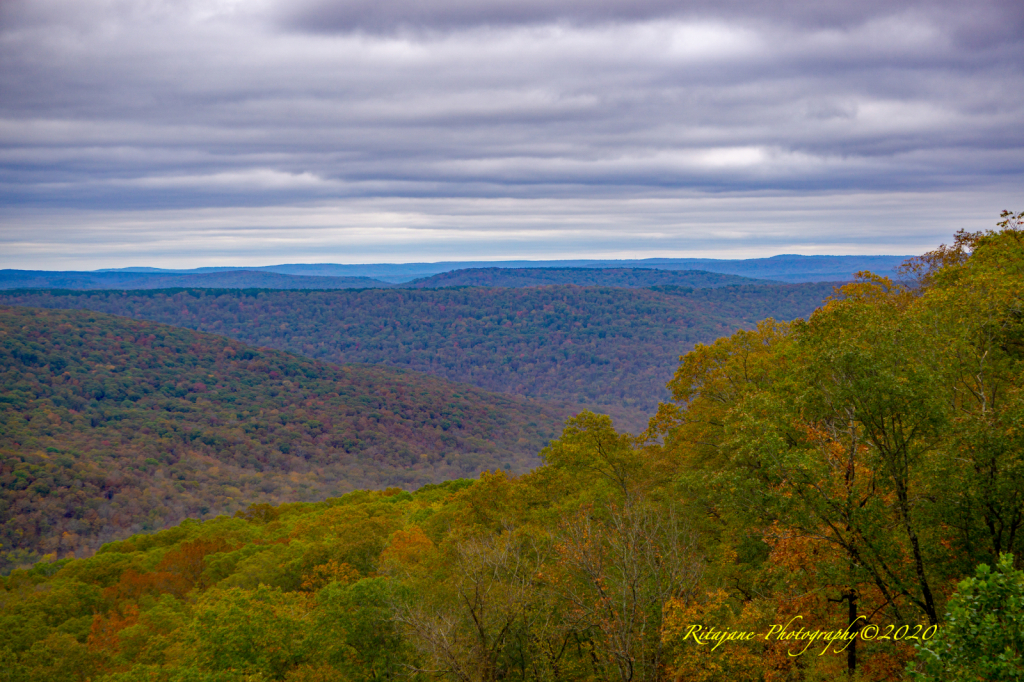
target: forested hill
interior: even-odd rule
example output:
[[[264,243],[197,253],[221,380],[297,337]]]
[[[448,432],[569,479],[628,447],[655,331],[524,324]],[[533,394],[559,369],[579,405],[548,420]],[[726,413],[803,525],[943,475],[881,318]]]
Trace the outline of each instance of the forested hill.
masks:
[[[0,289],[61,288],[78,290],[109,289],[141,290],[176,287],[229,288],[269,288],[285,290],[338,289],[388,287],[393,285],[371,278],[354,276],[331,277],[323,276],[304,276],[254,270],[233,270],[204,273],[162,273],[119,271],[112,272],[38,271],[12,270],[0,270]]]
[[[551,285],[565,285],[640,288],[665,285],[698,288],[718,287],[751,284],[766,284],[770,282],[733,275],[716,273],[698,270],[669,270],[634,268],[495,268],[461,269],[415,280],[398,286],[405,288],[436,288],[453,286],[504,287],[525,287]]]
[[[491,390],[575,404],[613,415],[620,427],[641,431],[660,400],[669,397],[665,387],[681,355],[699,342],[708,342],[769,317],[786,320],[807,316],[833,292],[832,284],[813,284],[782,284],[695,289],[672,287],[642,289],[559,287],[307,292],[202,290],[135,292],[11,292],[0,296],[0,302],[51,308],[90,309],[222,334],[256,346],[272,347],[331,362],[381,363],[425,372]]]
[[[336,367],[274,350],[254,349],[223,337],[97,313],[0,307],[0,544],[0,566],[22,563],[38,553],[84,551],[133,532],[163,527],[189,516],[228,512],[254,501],[280,502],[319,499],[358,488],[420,485],[497,468],[521,473],[539,463],[537,453],[558,430],[565,411],[412,372],[374,367]]]

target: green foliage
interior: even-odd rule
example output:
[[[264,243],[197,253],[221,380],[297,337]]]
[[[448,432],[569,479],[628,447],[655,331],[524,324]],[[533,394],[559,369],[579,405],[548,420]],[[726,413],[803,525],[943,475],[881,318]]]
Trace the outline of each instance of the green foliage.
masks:
[[[33,682],[49,682],[53,680],[64,680],[77,682],[91,679],[100,669],[101,658],[73,637],[65,633],[56,632],[30,646],[25,659],[33,662],[26,680]]]
[[[663,406],[651,430],[680,461],[679,490],[693,512],[704,517],[704,535],[717,539],[715,571],[743,602],[743,610],[756,623],[766,607],[850,628],[939,624],[950,587],[973,566],[1009,551],[1019,558],[1024,520],[1024,462],[1020,431],[1024,377],[1020,339],[1024,275],[1024,238],[1016,226],[997,232],[959,235],[953,247],[943,247],[907,265],[921,286],[910,288],[867,273],[808,319],[781,326],[765,321],[756,332],[741,332],[688,354],[671,385],[676,404]],[[896,674],[910,653],[907,644],[862,644],[847,647],[847,671],[867,669],[879,680]],[[715,663],[725,670],[740,663]]]
[[[393,617],[394,586],[385,577],[363,579],[348,586],[333,582],[317,593],[318,607],[312,627],[311,645],[318,653],[317,660],[335,668],[351,680],[374,680],[385,679],[411,656],[409,644],[403,637]]]
[[[235,671],[249,675],[262,673],[272,679],[280,679],[286,670],[294,667],[306,657],[306,640],[310,633],[309,608],[303,595],[261,585],[252,590],[233,588],[208,592],[194,607],[192,618],[184,633],[184,642],[188,651],[186,663],[210,672]]]
[[[934,639],[919,645],[917,661],[908,667],[912,679],[920,682],[961,681],[1014,682],[1024,679],[1024,571],[1013,569],[1013,555],[1003,554],[993,569],[984,563],[978,567],[974,576],[959,583],[957,591],[949,602],[943,625]]]
[[[359,492],[319,503],[256,508],[252,520],[222,517],[201,523],[193,522],[152,535],[135,536],[88,559],[65,560],[55,572],[15,570],[0,586],[3,674],[13,680],[75,679],[112,680],[233,680],[252,679],[369,680],[390,679],[412,660],[413,652],[391,615],[396,586],[387,578],[376,575],[380,555],[390,535],[412,515],[432,512],[441,491],[449,501],[464,484],[431,486],[422,497],[395,489]]]
[[[541,456],[576,490],[586,491],[588,497],[596,495],[603,499],[610,499],[622,504],[647,491],[654,485],[667,483],[671,475],[659,469],[657,451],[645,450],[638,447],[636,437],[616,432],[609,417],[588,412],[583,412],[567,421],[561,437],[541,452]]]

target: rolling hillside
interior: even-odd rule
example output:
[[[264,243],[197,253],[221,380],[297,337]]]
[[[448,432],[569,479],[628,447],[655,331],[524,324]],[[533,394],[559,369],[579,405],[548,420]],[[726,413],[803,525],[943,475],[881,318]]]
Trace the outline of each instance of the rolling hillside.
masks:
[[[220,336],[90,312],[0,307],[0,558],[0,566],[23,563],[39,553],[89,552],[100,544],[139,531],[164,527],[187,517],[229,512],[249,503],[314,500],[360,488],[411,487],[496,468],[520,473],[538,464],[537,453],[559,429],[565,411],[412,372],[374,367],[336,367],[277,351],[251,348]]]
[[[834,291],[831,284],[770,285],[701,289],[670,287],[643,289],[559,287],[309,292],[203,290],[135,292],[10,292],[0,296],[0,302],[41,307],[90,309],[220,334],[254,345],[272,347],[326,361],[385,364],[424,372],[494,391],[572,404],[612,415],[621,429],[642,430],[659,402],[668,396],[665,386],[682,355],[699,342],[706,343],[768,317],[785,320],[806,316]]]

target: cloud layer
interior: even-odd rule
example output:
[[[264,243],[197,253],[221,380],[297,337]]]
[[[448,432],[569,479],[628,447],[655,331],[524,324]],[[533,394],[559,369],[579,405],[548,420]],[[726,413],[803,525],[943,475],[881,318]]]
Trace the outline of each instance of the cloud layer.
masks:
[[[0,9],[0,201],[0,267],[149,264],[189,266],[245,254],[249,265],[312,256],[334,261],[401,260],[426,252],[440,259],[602,256],[632,248],[631,256],[710,254],[770,255],[781,251],[875,253],[934,245],[960,227],[990,227],[1000,209],[1024,205],[1024,7],[1016,2],[906,4],[793,2],[694,2],[389,0],[382,2],[242,0],[8,0]],[[132,224],[134,251],[110,234]],[[204,216],[216,216],[217,237],[204,231]],[[728,213],[745,216],[739,230]],[[89,242],[89,256],[72,244]]]

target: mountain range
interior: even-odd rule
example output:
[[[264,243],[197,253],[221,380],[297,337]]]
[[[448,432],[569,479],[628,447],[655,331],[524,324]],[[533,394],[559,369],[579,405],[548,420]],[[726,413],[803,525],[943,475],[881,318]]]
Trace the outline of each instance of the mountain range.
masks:
[[[783,255],[770,258],[741,260],[683,259],[464,262],[353,265],[331,264],[302,264],[249,267],[200,268],[187,270],[167,270],[155,268],[130,268],[90,271],[52,271],[0,270],[0,289],[51,288],[82,289],[151,289],[189,287],[221,288],[316,289],[374,288],[404,285],[419,288],[472,285],[497,286],[535,286],[539,284],[564,284],[642,287],[669,284],[684,286],[716,286],[745,283],[741,280],[713,282],[708,273],[752,279],[793,282],[850,281],[856,272],[866,270],[888,276],[896,276],[896,268],[908,257],[902,256],[814,256]]]

